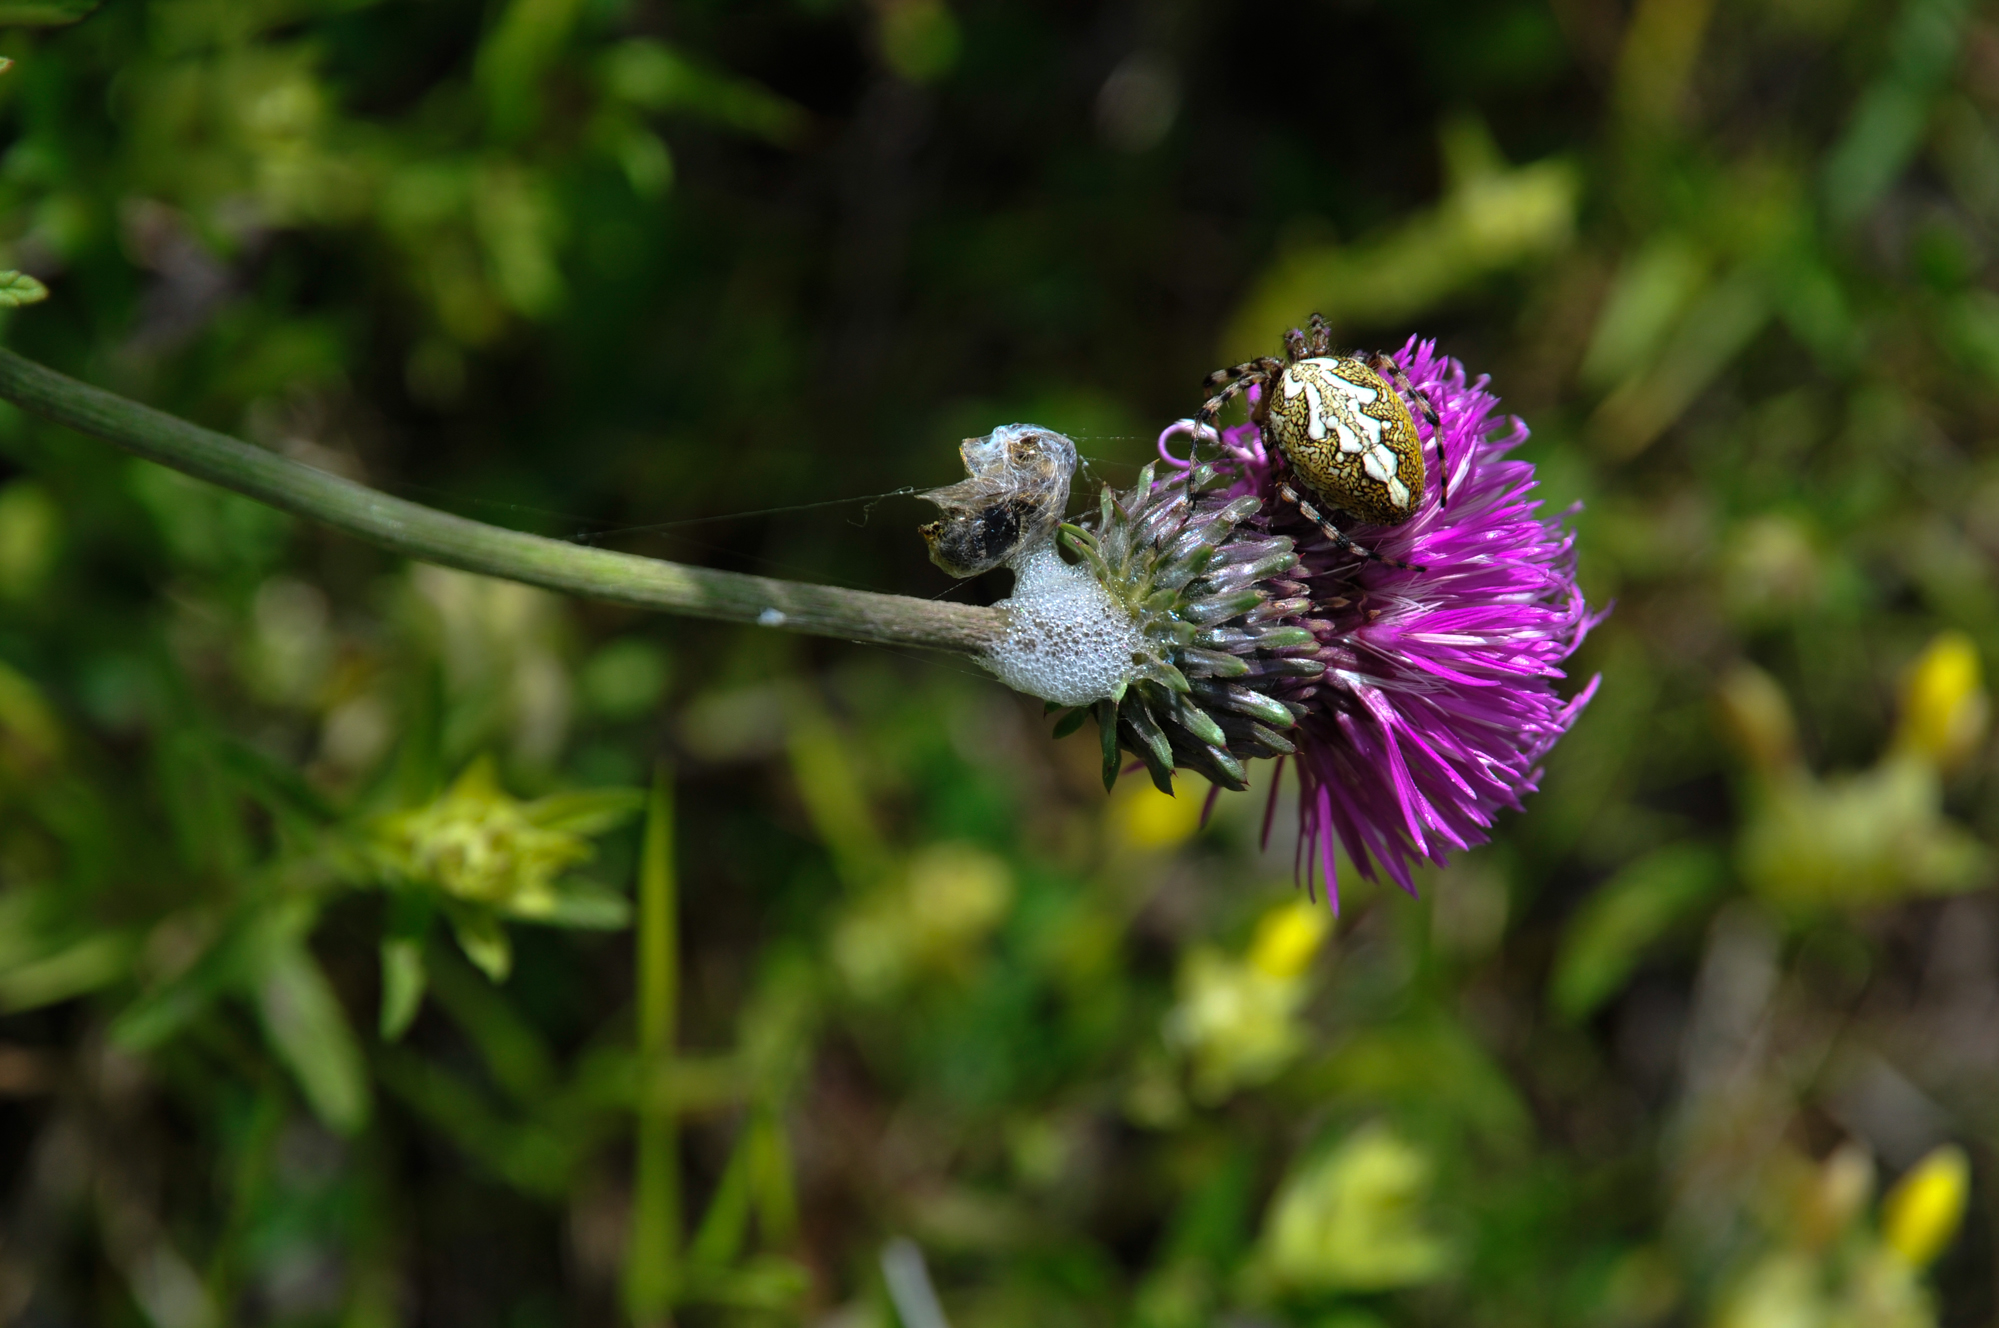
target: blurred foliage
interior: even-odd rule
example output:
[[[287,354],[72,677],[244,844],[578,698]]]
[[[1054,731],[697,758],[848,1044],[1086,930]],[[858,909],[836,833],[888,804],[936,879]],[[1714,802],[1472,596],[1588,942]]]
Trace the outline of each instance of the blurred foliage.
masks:
[[[1260,351],[1316,306],[1362,346],[1433,333],[1526,416],[1550,507],[1572,505],[1591,599],[1616,606],[1577,664],[1605,686],[1499,841],[1426,876],[1419,900],[1346,881],[1339,918],[1294,893],[1291,803],[1136,787],[1104,797],[1086,745],[1049,743],[1040,711],[950,661],[641,616],[392,559],[0,408],[0,1320],[33,1324],[889,1324],[926,1276],[950,1323],[1359,1328],[1417,1325],[1974,1325],[1999,1316],[1993,1175],[1999,1136],[1999,783],[1984,680],[1999,638],[1999,25],[1964,0],[1436,0],[1265,8],[908,0],[0,0],[0,331],[26,354],[314,465],[489,521],[719,566],[911,593],[995,597],[1004,581],[943,587],[896,492],[953,479],[957,439],[1024,418],[1072,433],[1100,479],[1124,483],[1212,367]]]

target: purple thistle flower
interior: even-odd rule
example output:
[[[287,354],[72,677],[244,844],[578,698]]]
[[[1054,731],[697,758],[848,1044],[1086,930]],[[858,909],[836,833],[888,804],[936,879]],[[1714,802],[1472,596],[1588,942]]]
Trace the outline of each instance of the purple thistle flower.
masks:
[[[1577,585],[1572,533],[1539,515],[1532,464],[1506,455],[1528,437],[1524,422],[1494,414],[1499,400],[1457,362],[1412,337],[1396,359],[1437,408],[1450,478],[1448,508],[1440,505],[1433,435],[1425,498],[1414,518],[1393,527],[1343,526],[1358,544],[1424,570],[1400,568],[1343,554],[1274,490],[1282,464],[1252,422],[1222,432],[1219,468],[1239,471],[1228,496],[1257,496],[1273,533],[1291,536],[1302,561],[1279,590],[1312,601],[1306,613],[1284,620],[1310,629],[1317,646],[1282,652],[1324,662],[1324,676],[1294,680],[1273,694],[1306,710],[1292,734],[1300,782],[1300,856],[1308,886],[1316,856],[1336,908],[1335,838],[1364,878],[1375,879],[1375,863],[1413,894],[1412,864],[1484,843],[1499,808],[1520,808],[1522,795],[1536,789],[1544,756],[1594,694],[1599,678],[1565,701],[1554,689],[1564,664],[1596,622]],[[1264,828],[1268,834],[1283,757],[1279,757]]]

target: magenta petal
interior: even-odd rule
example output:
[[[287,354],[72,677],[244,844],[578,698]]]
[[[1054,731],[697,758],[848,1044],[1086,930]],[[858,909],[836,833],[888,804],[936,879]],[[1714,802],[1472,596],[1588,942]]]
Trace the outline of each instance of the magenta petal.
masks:
[[[1261,496],[1273,529],[1296,538],[1303,562],[1290,576],[1307,584],[1315,605],[1300,622],[1313,631],[1329,670],[1297,695],[1307,709],[1295,732],[1300,783],[1300,867],[1316,859],[1336,905],[1335,840],[1364,878],[1374,879],[1377,863],[1402,889],[1413,890],[1413,866],[1485,842],[1498,811],[1517,807],[1537,783],[1544,757],[1596,692],[1596,678],[1566,700],[1556,690],[1564,664],[1603,615],[1588,608],[1576,583],[1573,537],[1557,518],[1541,518],[1532,465],[1506,456],[1528,436],[1521,420],[1495,415],[1499,400],[1430,342],[1410,340],[1397,357],[1412,381],[1429,395],[1441,418],[1434,436],[1451,468],[1450,506],[1439,506],[1437,448],[1429,447],[1428,501],[1414,519],[1393,528],[1354,526],[1351,537],[1382,555],[1422,566],[1418,573],[1343,556],[1274,494],[1281,464],[1252,423],[1222,432],[1222,459],[1239,470],[1232,492]]]

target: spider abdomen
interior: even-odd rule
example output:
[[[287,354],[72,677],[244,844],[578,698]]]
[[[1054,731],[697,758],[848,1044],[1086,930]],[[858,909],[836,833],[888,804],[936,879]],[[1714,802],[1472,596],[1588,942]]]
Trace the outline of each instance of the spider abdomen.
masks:
[[[1352,357],[1313,357],[1290,362],[1267,390],[1266,432],[1310,496],[1366,522],[1385,525],[1401,524],[1413,515],[1425,489],[1425,464],[1414,416],[1398,392],[1369,365]]]

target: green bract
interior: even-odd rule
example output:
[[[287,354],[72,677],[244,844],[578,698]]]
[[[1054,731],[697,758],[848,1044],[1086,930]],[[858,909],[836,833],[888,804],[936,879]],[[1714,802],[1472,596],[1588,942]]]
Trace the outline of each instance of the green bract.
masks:
[[[1142,470],[1134,487],[1120,494],[1104,488],[1095,516],[1061,527],[1060,536],[1116,602],[1132,615],[1144,642],[1133,654],[1133,674],[1115,696],[1072,711],[1057,727],[1058,737],[1079,728],[1086,709],[1097,717],[1103,739],[1105,786],[1115,783],[1123,751],[1139,757],[1161,791],[1171,792],[1171,769],[1182,765],[1229,789],[1246,788],[1242,761],[1293,752],[1285,732],[1297,722],[1293,710],[1258,687],[1264,679],[1317,677],[1325,666],[1308,654],[1316,643],[1308,630],[1281,622],[1307,608],[1301,584],[1282,579],[1298,563],[1290,538],[1267,535],[1243,524],[1260,509],[1260,499],[1212,492],[1222,479],[1211,466],[1201,465],[1156,482],[1152,465]]]

